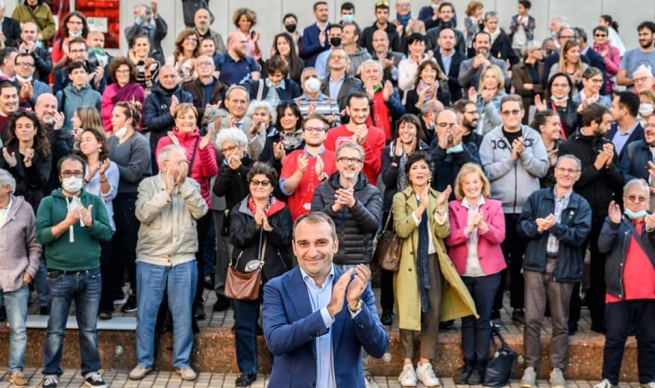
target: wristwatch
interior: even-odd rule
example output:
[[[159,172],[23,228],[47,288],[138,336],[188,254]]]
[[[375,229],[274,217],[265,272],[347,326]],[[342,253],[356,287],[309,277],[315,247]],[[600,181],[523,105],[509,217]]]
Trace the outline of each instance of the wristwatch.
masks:
[[[363,307],[363,301],[360,299],[359,298],[357,305],[358,306],[354,309],[350,309],[350,304],[348,307],[351,313],[356,313],[362,309]]]

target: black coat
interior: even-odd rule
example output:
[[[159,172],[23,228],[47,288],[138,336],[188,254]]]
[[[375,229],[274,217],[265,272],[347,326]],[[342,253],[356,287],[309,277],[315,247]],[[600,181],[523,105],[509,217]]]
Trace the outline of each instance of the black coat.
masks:
[[[431,148],[431,156],[434,166],[434,170],[431,184],[432,188],[440,192],[444,191],[449,184],[454,190],[454,185],[457,174],[463,165],[470,162],[482,166],[478,147],[472,142],[467,143],[461,142],[463,151],[454,153],[449,153],[438,145],[438,137],[435,135]],[[450,200],[454,200],[455,198],[453,189]]]
[[[175,121],[173,117],[170,113],[170,106],[172,99],[172,95],[175,95],[180,103],[189,103],[193,104],[193,97],[178,85],[174,91],[170,92],[163,89],[159,83],[152,88],[151,94],[146,97],[143,113],[143,117],[144,131],[150,132],[150,150],[154,156],[159,139],[167,135],[167,132],[171,131],[175,126]]]
[[[577,130],[565,141],[560,144],[557,154],[562,155],[572,154],[581,160],[582,168],[580,178],[574,185],[575,192],[585,198],[593,210],[593,223],[601,222],[608,213],[609,203],[613,200],[620,201],[622,196],[623,176],[615,153],[612,162],[608,168],[603,167],[601,170],[597,170],[594,163],[598,154],[602,149],[603,145],[610,142],[599,136],[584,136]]]
[[[510,67],[520,62],[520,58],[516,54],[516,53],[512,47],[511,41],[506,33],[501,29],[500,33],[494,42],[490,49],[490,56],[500,59],[504,60],[509,60],[510,64],[509,68]]]
[[[248,262],[254,260],[261,260],[262,244],[266,244],[264,259],[265,263],[262,270],[262,284],[282,274],[291,268],[290,251],[293,225],[288,207],[286,206],[268,216],[268,221],[273,229],[270,233],[255,227],[254,215],[247,206],[248,196],[233,208],[230,213],[230,230],[229,239],[234,248],[232,255],[232,263],[238,271],[243,272]]]
[[[535,219],[544,218],[555,212],[555,201],[554,188],[537,190],[530,196],[524,205],[517,227],[518,233],[528,241],[523,261],[523,268],[527,270],[545,273],[547,262],[547,244],[550,234],[554,235],[559,241],[556,265],[553,280],[557,282],[572,283],[583,281],[585,248],[587,238],[591,230],[592,212],[586,200],[575,192],[571,193],[567,207],[562,211],[560,221],[548,232],[539,233]]]
[[[354,197],[357,203],[351,208],[343,207],[336,213],[332,210],[332,206],[335,202],[335,192],[341,188],[339,172],[334,172],[327,181],[320,184],[315,191],[311,206],[311,211],[322,211],[334,220],[339,243],[339,248],[334,258],[334,263],[344,265],[365,264],[370,262],[373,252],[373,240],[379,227],[382,223],[382,202],[378,188],[369,184],[365,175],[360,172],[357,182],[354,187]]]
[[[641,238],[636,232],[633,222],[624,216],[620,224],[613,223],[607,216],[602,227],[598,241],[599,252],[603,254],[608,254],[605,266],[605,272],[606,292],[614,297],[621,298],[625,298],[625,290],[623,286],[625,282],[623,278],[626,255],[630,242],[633,237],[639,242],[638,248],[642,250],[648,258],[654,269],[655,267],[655,231],[647,233],[645,223],[642,225]]]
[[[458,80],[460,67],[461,63],[467,59],[466,55],[456,50],[455,50],[451,60],[451,64],[447,74],[448,78],[448,83],[450,95],[450,102],[453,103],[463,97],[463,89]],[[438,48],[434,52],[434,57],[441,69],[445,72],[445,70],[442,57]]]
[[[5,14],[4,18],[2,22],[2,32],[5,38],[5,47],[10,47],[15,45],[15,42],[20,42],[21,28],[20,23],[16,20],[9,17]]]
[[[405,174],[405,171],[399,171],[398,164],[400,157],[395,156],[395,141],[393,141],[385,147],[382,153],[382,159],[381,178],[384,184],[385,188],[383,196],[383,212],[386,213],[390,212],[394,195],[399,192],[397,185],[399,174]],[[419,139],[419,151],[429,151],[429,145]]]
[[[28,168],[24,165],[23,158],[19,151],[19,142],[15,140],[5,145],[9,154],[15,153],[17,163],[14,167],[10,167],[3,157],[0,157],[0,168],[7,170],[14,178],[16,182],[16,189],[13,195],[19,195],[24,197],[27,202],[31,205],[36,215],[36,213],[39,205],[42,199],[51,193],[45,193],[45,188],[49,180],[51,171],[52,155],[50,151],[46,156],[35,150],[35,155],[32,162],[32,166]]]
[[[219,171],[214,184],[213,189],[214,194],[218,197],[225,196],[226,208],[231,209],[246,197],[249,193],[249,188],[247,176],[254,162],[249,156],[245,155],[241,160],[241,166],[235,171],[227,165],[221,162],[219,166]]]

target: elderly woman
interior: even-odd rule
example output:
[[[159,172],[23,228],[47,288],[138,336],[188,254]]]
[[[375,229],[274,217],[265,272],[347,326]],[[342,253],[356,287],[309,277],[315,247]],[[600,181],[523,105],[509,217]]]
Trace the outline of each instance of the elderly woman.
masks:
[[[175,127],[167,136],[160,139],[157,146],[156,155],[168,145],[173,144],[179,145],[185,148],[188,160],[189,177],[193,178],[200,186],[202,196],[211,208],[210,181],[218,172],[215,149],[211,143],[211,133],[201,137],[199,128],[197,126],[197,111],[193,105],[185,103],[179,105],[175,113]],[[209,212],[197,220],[198,240],[198,246],[203,248],[212,218]],[[197,287],[194,305],[194,316],[198,319],[206,319],[203,304],[203,287]],[[198,249],[196,256],[198,264],[198,284],[204,284],[204,260],[202,256],[202,249]]]
[[[116,197],[119,181],[119,171],[117,165],[109,159],[109,151],[105,134],[100,128],[85,128],[80,136],[79,149],[80,156],[86,161],[85,182],[84,190],[101,198],[107,211],[112,232],[116,231],[112,201]],[[124,275],[115,271],[116,266],[112,264],[111,241],[100,241],[101,253],[100,257],[102,278],[102,291],[99,310],[99,318],[104,320],[111,319],[114,308],[113,301],[114,291],[113,287],[116,283],[116,279],[121,279]]]
[[[112,126],[117,129],[107,141],[109,152],[109,157],[117,166],[119,173],[119,182],[116,196],[112,202],[116,227],[116,232],[113,237],[112,254],[112,260],[120,277],[115,279],[114,293],[116,299],[123,299],[123,274],[126,270],[131,289],[131,293],[126,303],[120,308],[125,314],[137,311],[136,258],[137,237],[140,225],[135,214],[139,183],[151,173],[150,160],[150,148],[149,141],[139,131],[139,123],[141,119],[141,103],[123,102],[116,103],[112,113]]]
[[[12,191],[15,195],[23,196],[32,207],[35,214],[41,201],[46,194],[45,188],[51,173],[52,154],[47,135],[47,130],[33,113],[28,111],[19,111],[12,115],[7,125],[8,136],[0,157],[0,167],[9,171],[16,180],[16,188]]]
[[[247,39],[246,56],[250,56],[259,62],[262,57],[260,38],[260,33],[254,31],[253,28],[257,23],[257,17],[256,12],[247,8],[240,8],[235,11],[232,21],[237,28]]]
[[[292,221],[288,207],[272,195],[277,183],[277,174],[273,168],[262,162],[252,167],[247,175],[249,194],[233,208],[230,214],[230,242],[234,246],[231,265],[238,272],[249,272],[253,262],[259,261],[262,265],[261,270],[261,290],[268,281],[282,274],[291,268],[291,257],[289,248],[292,240]],[[246,387],[256,380],[258,370],[257,329],[262,298],[255,300],[233,300],[235,319],[235,335],[237,362],[241,374],[236,381],[236,387]]]
[[[277,114],[276,110],[270,102],[266,101],[259,101],[255,100],[250,102],[245,116],[249,118],[254,122],[259,122],[265,129],[267,136],[272,136],[276,133],[275,125]]]
[[[161,64],[155,59],[151,55],[150,39],[146,34],[136,35],[132,42],[132,46],[128,52],[128,56],[136,68],[136,75],[135,82],[139,84],[144,90],[146,94],[149,94],[151,89],[156,83]]]
[[[36,240],[35,215],[31,205],[22,197],[13,195],[16,189],[16,179],[6,170],[0,168],[0,236],[0,266],[2,273],[0,280],[0,295],[4,300],[9,328],[9,349],[9,363],[8,367],[9,381],[16,386],[27,386],[27,380],[22,372],[24,367],[24,358],[27,345],[27,338],[26,323],[28,304],[30,297],[29,285],[37,273],[42,250],[41,246]]]
[[[578,114],[589,104],[594,103],[598,103],[610,109],[612,108],[612,99],[607,96],[600,95],[600,91],[603,86],[603,75],[601,71],[594,67],[589,67],[582,73],[582,78],[583,88],[578,94],[574,94],[572,101],[578,105]]]
[[[505,61],[509,61],[510,65],[508,67],[513,66],[520,62],[520,58],[518,58],[517,54],[512,48],[512,43],[509,37],[502,28],[498,27],[499,19],[499,14],[495,11],[490,11],[485,14],[484,21],[484,27],[483,31],[488,33],[491,38],[491,46],[489,50],[490,56]]]
[[[501,281],[501,271],[507,267],[500,244],[505,240],[505,221],[501,202],[490,199],[490,184],[479,165],[467,162],[460,170],[455,181],[455,195],[457,199],[450,202],[449,209],[450,234],[445,239],[451,259],[474,301],[479,317],[470,316],[462,318],[462,344],[465,365],[459,375],[455,377],[456,384],[481,385],[485,373],[491,336],[491,316],[495,295]]]
[[[526,109],[534,104],[534,100],[535,96],[539,95],[543,98],[543,89],[541,81],[543,74],[543,62],[544,57],[541,43],[534,41],[530,41],[521,49],[524,60],[512,67],[512,81],[515,88],[515,93],[523,97],[523,105]],[[529,118],[529,114],[524,114],[523,120],[523,124],[527,126]]]
[[[224,158],[220,165],[219,171],[213,187],[213,193],[219,197],[225,196],[226,208],[231,209],[249,194],[247,176],[254,163],[254,162],[248,155],[246,151],[248,141],[247,137],[243,132],[237,128],[227,128],[221,130],[217,135],[215,144],[218,151],[222,154]]]
[[[397,130],[397,137],[389,145],[384,148],[382,155],[382,162],[381,177],[385,187],[383,199],[383,219],[387,220],[390,215],[393,198],[396,193],[404,191],[409,184],[404,170],[409,156],[418,151],[429,152],[429,145],[426,143],[421,124],[418,118],[411,114],[407,114],[398,119]],[[381,294],[380,301],[382,310],[381,322],[385,325],[392,325],[394,299],[393,292],[393,272],[382,270],[381,275]]]
[[[477,93],[469,91],[469,100],[476,102],[478,111],[480,117],[482,129],[482,133],[486,134],[494,128],[502,124],[502,119],[500,116],[500,101],[506,94],[504,90],[505,79],[501,69],[496,65],[491,64],[482,70],[479,87]]]
[[[402,241],[400,269],[394,276],[394,290],[399,320],[401,354],[404,364],[399,380],[401,386],[416,386],[418,380],[428,387],[441,385],[432,368],[431,361],[436,355],[439,322],[476,314],[474,303],[447,255],[443,239],[447,237],[450,230],[447,210],[450,187],[440,193],[430,188],[430,182],[433,172],[432,161],[427,153],[419,151],[408,157],[404,170],[407,178],[408,188],[394,195],[392,208],[395,231]],[[412,363],[416,333],[420,331],[421,341],[420,358],[415,371]],[[449,301],[447,306],[441,306],[442,299]]]
[[[653,114],[655,109],[655,91],[651,90],[647,90],[639,93],[640,102],[639,113],[639,119],[643,127],[645,127],[648,120]]]
[[[631,330],[635,331],[639,355],[638,373],[640,383],[646,386],[651,385],[655,378],[653,366],[655,362],[655,332],[653,328],[655,313],[655,265],[652,259],[655,253],[655,215],[648,213],[650,192],[649,184],[644,179],[634,179],[627,182],[623,189],[624,212],[613,200],[609,205],[608,216],[605,220],[598,241],[599,252],[607,255],[605,278],[606,284],[606,326],[607,330],[604,351],[602,375],[603,379],[595,388],[608,388],[618,386],[620,370],[626,342]]]
[[[200,38],[198,34],[194,29],[186,28],[179,33],[175,43],[174,54],[166,59],[166,65],[174,66],[174,67],[183,82],[195,80],[198,77],[195,69],[195,59],[201,55],[200,48]]]
[[[549,70],[549,79],[558,73],[564,73],[568,75],[573,83],[574,87],[572,89],[573,97],[577,94],[579,89],[582,84],[582,75],[589,66],[581,60],[581,51],[580,42],[576,40],[569,40],[563,45],[558,63],[553,64]]]
[[[104,130],[108,133],[112,133],[120,128],[114,129],[111,123],[113,109],[118,102],[123,101],[137,101],[143,106],[145,99],[145,93],[143,87],[136,82],[137,73],[134,63],[126,57],[118,57],[112,63],[109,68],[109,75],[113,82],[105,88],[101,101],[101,113]]]

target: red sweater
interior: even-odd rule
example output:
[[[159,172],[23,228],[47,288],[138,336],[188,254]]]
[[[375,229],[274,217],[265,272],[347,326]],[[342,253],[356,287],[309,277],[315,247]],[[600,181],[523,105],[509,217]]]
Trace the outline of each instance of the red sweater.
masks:
[[[381,170],[381,163],[382,152],[385,146],[385,134],[381,129],[367,125],[368,131],[365,142],[361,145],[365,153],[365,158],[362,172],[366,175],[369,184],[376,186],[378,176]],[[325,148],[335,152],[342,143],[352,142],[353,133],[348,129],[346,125],[342,125],[329,130],[324,145]]]
[[[306,214],[310,211],[312,199],[317,186],[321,183],[316,172],[315,167],[317,159],[307,154],[308,158],[308,164],[304,175],[295,191],[289,196],[287,201],[293,222],[302,215]],[[282,169],[280,175],[280,182],[283,182],[294,174],[298,167],[298,159],[300,155],[305,154],[305,150],[296,150],[285,157]],[[323,171],[329,176],[337,170],[336,165],[336,157],[334,152],[325,149],[321,155],[324,166]]]
[[[623,271],[624,295],[623,299],[618,298],[606,293],[606,303],[613,303],[628,300],[651,299],[655,299],[655,270],[649,259],[636,240],[634,236],[632,236],[628,246],[625,263]],[[640,234],[643,229],[643,220],[635,222],[635,228]]]
[[[218,166],[216,160],[216,154],[213,146],[211,142],[204,150],[200,149],[201,138],[197,127],[194,133],[180,133],[175,127],[173,131],[179,142],[179,145],[185,148],[188,160],[190,163],[194,153],[194,145],[196,150],[196,155],[192,166],[188,166],[191,170],[190,177],[199,183],[201,190],[201,194],[211,209],[210,179],[218,174]],[[172,143],[168,136],[164,136],[158,141],[156,152],[157,157],[161,150]]]
[[[382,89],[374,94],[373,101],[371,107],[371,111],[367,120],[367,126],[376,126],[381,129],[382,129],[385,135],[385,140],[388,141],[392,139],[391,116],[388,107],[387,107],[384,99]]]

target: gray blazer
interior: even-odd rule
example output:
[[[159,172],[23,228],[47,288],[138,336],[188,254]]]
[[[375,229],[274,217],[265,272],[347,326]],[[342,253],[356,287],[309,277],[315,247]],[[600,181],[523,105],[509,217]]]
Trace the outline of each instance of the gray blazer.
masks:
[[[350,91],[354,89],[358,89],[361,84],[360,80],[350,75],[346,74],[343,83],[336,99],[339,106],[339,110],[342,111],[346,108],[347,104],[347,97]],[[329,80],[330,82],[330,74],[328,74],[322,82],[321,91],[322,93],[331,98],[330,93]]]

